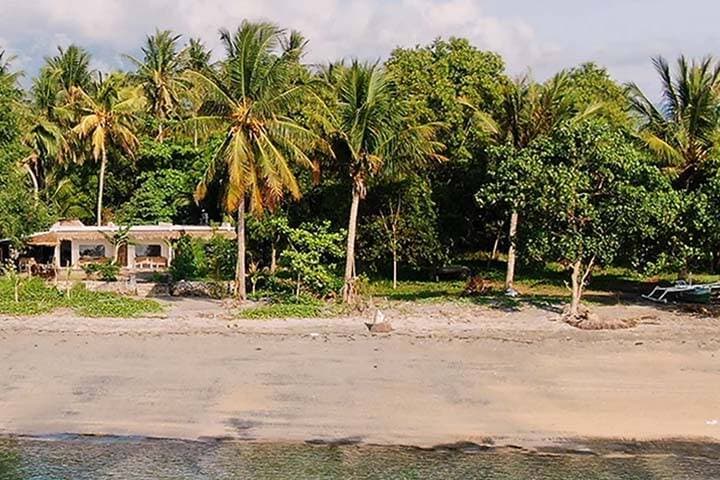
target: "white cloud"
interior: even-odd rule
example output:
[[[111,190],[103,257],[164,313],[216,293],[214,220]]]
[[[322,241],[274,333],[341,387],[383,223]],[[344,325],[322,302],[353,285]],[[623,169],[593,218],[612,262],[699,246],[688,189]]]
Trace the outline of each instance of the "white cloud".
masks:
[[[39,64],[43,56],[54,52],[56,44],[74,42],[87,46],[97,55],[106,55],[102,62],[114,64],[119,53],[133,52],[139,47],[145,36],[156,28],[170,28],[185,35],[202,37],[211,47],[218,48],[217,32],[220,27],[235,28],[244,18],[272,20],[282,26],[301,30],[310,41],[309,61],[327,61],[341,57],[358,56],[365,58],[385,57],[394,47],[426,43],[438,36],[465,36],[481,48],[497,50],[505,56],[511,65],[522,66],[535,61],[550,47],[541,45],[529,24],[517,19],[503,19],[484,14],[480,0],[275,0],[258,1],[248,0],[126,0],[1,0],[3,14],[0,18],[0,30],[15,50],[37,57],[33,62]]]

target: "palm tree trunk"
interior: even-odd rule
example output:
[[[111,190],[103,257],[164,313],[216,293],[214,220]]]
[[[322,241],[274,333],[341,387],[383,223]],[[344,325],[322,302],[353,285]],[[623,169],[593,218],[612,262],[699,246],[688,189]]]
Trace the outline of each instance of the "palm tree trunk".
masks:
[[[514,286],[515,267],[516,259],[516,242],[517,230],[519,215],[516,209],[512,211],[510,220],[509,235],[509,245],[507,259],[507,269],[505,286],[506,290],[512,290]]]
[[[235,295],[238,300],[243,301],[247,299],[246,286],[246,271],[245,258],[246,254],[245,235],[245,200],[243,195],[240,201],[237,213],[237,257],[235,281]]]
[[[354,295],[354,281],[355,245],[357,225],[357,220],[360,198],[360,192],[354,187],[353,192],[348,229],[347,247],[346,256],[346,262],[343,292],[343,301],[349,303],[352,299]]]
[[[103,202],[104,180],[107,161],[107,155],[106,151],[103,151],[101,162],[99,178],[98,194],[97,207],[97,225],[100,226],[102,225],[102,212]]]
[[[34,199],[36,201],[38,201],[39,197],[39,185],[37,177],[34,172],[31,166],[27,164],[26,163],[25,167],[31,179],[33,185]]]

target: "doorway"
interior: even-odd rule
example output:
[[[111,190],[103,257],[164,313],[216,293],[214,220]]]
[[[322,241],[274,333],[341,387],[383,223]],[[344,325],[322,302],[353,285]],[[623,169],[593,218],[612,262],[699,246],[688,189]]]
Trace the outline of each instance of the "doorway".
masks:
[[[72,242],[68,240],[62,240],[60,243],[60,267],[68,267],[72,266]]]

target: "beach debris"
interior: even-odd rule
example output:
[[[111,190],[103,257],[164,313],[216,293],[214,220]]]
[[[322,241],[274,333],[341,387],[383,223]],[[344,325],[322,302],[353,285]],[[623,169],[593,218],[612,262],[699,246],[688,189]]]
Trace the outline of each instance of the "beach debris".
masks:
[[[492,282],[484,277],[478,276],[473,276],[468,279],[463,294],[466,296],[478,296],[487,295],[491,291],[492,287]]]
[[[507,289],[506,289],[504,293],[505,296],[509,297],[514,298],[519,296],[519,292],[513,288],[511,287]]]
[[[720,425],[720,420],[716,419],[710,419],[712,420],[708,420],[704,423],[709,426],[715,426]]]
[[[608,318],[602,318],[584,306],[580,306],[579,314],[575,315],[570,315],[569,308],[566,308],[562,317],[565,322],[576,328],[584,330],[613,330],[633,328],[637,325],[636,319]]]
[[[377,309],[374,315],[373,321],[369,323],[365,323],[366,326],[371,333],[389,333],[394,330],[392,326],[388,320],[386,320],[385,315],[380,309]]]

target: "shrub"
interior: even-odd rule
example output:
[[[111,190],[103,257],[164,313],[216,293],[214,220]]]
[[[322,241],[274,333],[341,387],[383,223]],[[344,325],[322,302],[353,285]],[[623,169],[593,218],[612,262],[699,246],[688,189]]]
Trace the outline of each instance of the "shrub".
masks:
[[[218,235],[214,235],[204,246],[206,261],[206,270],[213,279],[218,280],[233,280],[235,276],[235,271],[237,260],[237,245],[236,241]]]
[[[83,269],[86,274],[90,276],[97,274],[100,280],[112,282],[117,281],[120,271],[120,267],[117,263],[113,262],[102,261],[102,262],[91,263],[83,266]]]
[[[297,228],[286,227],[285,232],[288,238],[289,247],[281,254],[281,264],[286,267],[296,282],[296,294],[304,290],[316,295],[325,296],[333,292],[337,292],[342,286],[342,280],[338,273],[338,262],[344,255],[343,243],[345,236],[345,232],[331,232],[329,221],[319,224],[303,224]]]
[[[193,239],[187,235],[183,235],[174,243],[174,257],[170,269],[170,274],[173,281],[188,280],[203,278],[207,275],[208,268],[206,255],[203,242],[198,239]]]
[[[327,304],[309,295],[301,295],[277,294],[272,296],[269,304],[241,310],[238,315],[240,318],[247,319],[297,318],[311,318],[326,315],[330,315],[334,312]]]

